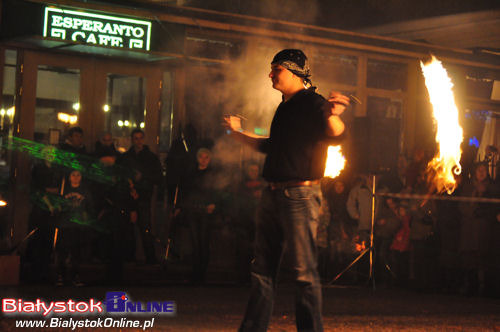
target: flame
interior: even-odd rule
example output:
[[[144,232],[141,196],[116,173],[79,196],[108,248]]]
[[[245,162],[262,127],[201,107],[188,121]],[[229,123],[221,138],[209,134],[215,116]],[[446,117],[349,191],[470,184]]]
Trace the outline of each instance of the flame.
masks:
[[[460,157],[462,152],[460,146],[463,140],[463,131],[459,124],[458,120],[459,116],[452,89],[453,85],[445,69],[439,60],[432,56],[432,61],[426,64],[421,62],[421,67],[425,78],[425,82],[433,109],[433,115],[437,125],[436,140],[438,144],[438,151],[434,159],[430,161],[427,168],[433,178],[433,182],[436,188],[439,193],[446,191],[450,194],[454,191],[457,185],[453,174],[457,175],[461,173]]]
[[[329,146],[327,153],[327,158],[324,175],[326,177],[334,178],[338,176],[345,167],[346,160],[341,151],[341,146]]]

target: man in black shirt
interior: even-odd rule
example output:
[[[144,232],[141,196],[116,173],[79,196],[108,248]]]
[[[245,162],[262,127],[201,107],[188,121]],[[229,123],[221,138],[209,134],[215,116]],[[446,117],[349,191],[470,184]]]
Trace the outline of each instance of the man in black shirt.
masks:
[[[301,50],[287,49],[276,54],[271,64],[270,76],[274,88],[282,93],[283,99],[277,109],[272,122],[269,138],[259,136],[243,131],[237,117],[225,117],[225,124],[234,138],[266,154],[263,176],[270,184],[264,191],[257,214],[255,247],[254,252],[255,258],[252,265],[252,290],[240,331],[266,331],[272,312],[273,299],[277,273],[284,253],[288,256],[296,283],[296,322],[298,331],[323,331],[321,312],[321,287],[317,270],[316,233],[321,196],[319,180],[323,175],[326,161],[327,147],[344,133],[344,125],[339,116],[349,103],[349,98],[340,94],[332,92],[328,101],[316,93],[311,86],[309,65],[305,55]]]

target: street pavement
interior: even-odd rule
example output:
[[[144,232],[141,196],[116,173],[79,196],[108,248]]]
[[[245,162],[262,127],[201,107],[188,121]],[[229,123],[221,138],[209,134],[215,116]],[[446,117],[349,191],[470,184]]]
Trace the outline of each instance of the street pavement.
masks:
[[[500,298],[468,297],[456,295],[424,294],[409,290],[365,287],[332,286],[323,288],[324,303],[323,308],[325,331],[500,331]],[[143,302],[154,301],[174,301],[176,305],[176,314],[172,316],[147,313],[139,315],[126,314],[123,318],[144,320],[154,318],[154,324],[148,331],[215,331],[220,332],[237,330],[244,311],[250,287],[213,281],[203,286],[193,286],[181,280],[168,281],[145,284],[134,281],[123,286],[102,286],[96,285],[77,288],[67,286],[57,287],[50,285],[27,284],[0,288],[0,298],[13,298],[33,301],[39,298],[47,301],[87,300],[91,298],[104,301],[106,292],[113,291],[125,291],[130,300]],[[275,307],[269,331],[295,331],[294,304],[294,287],[289,282],[278,285]],[[16,321],[21,318],[2,315],[0,319],[0,331],[21,331],[23,328],[16,328]],[[76,331],[142,331],[142,328],[77,328]],[[37,329],[41,331],[71,331],[69,328]],[[40,316],[29,316],[30,319],[45,319]],[[96,317],[110,317],[108,313]],[[82,318],[67,315],[62,317]],[[37,331],[34,327],[28,331]]]

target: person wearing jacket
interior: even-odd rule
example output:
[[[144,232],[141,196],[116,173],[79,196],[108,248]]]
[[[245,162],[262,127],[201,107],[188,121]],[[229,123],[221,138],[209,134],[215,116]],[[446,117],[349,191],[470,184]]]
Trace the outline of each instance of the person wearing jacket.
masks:
[[[156,264],[157,260],[155,255],[154,240],[152,233],[152,225],[151,216],[152,202],[155,202],[157,187],[161,185],[162,177],[161,164],[157,156],[144,143],[144,132],[139,129],[134,129],[131,133],[132,147],[121,156],[119,163],[125,167],[127,167],[134,173],[133,178],[134,186],[138,194],[137,208],[138,216],[137,224],[140,233],[145,256],[147,264]]]

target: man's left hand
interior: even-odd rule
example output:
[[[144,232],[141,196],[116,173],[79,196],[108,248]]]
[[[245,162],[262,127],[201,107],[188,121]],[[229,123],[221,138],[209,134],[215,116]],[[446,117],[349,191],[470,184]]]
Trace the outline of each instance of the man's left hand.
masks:
[[[331,114],[334,115],[338,116],[342,114],[346,108],[350,104],[350,100],[348,96],[343,95],[340,93],[335,91],[331,91],[328,100],[330,107]]]

